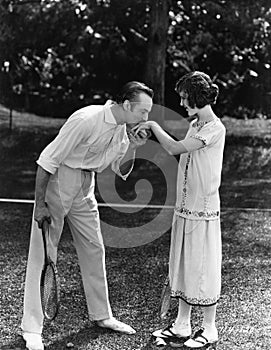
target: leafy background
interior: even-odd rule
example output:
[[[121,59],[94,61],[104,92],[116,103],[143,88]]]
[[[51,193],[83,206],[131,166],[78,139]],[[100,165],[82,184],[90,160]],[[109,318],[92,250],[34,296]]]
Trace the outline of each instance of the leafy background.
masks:
[[[190,70],[199,69],[209,73],[221,89],[221,96],[218,107],[221,113],[239,118],[270,117],[270,106],[271,83],[270,66],[271,62],[270,35],[271,8],[268,0],[220,0],[216,1],[138,0],[69,0],[65,1],[49,0],[21,0],[14,1],[2,0],[0,4],[0,30],[1,100],[8,105],[43,115],[66,116],[75,109],[89,103],[102,102],[107,98],[115,95],[121,85],[130,80],[143,80],[155,87],[158,95],[161,83],[165,85],[161,99],[157,103],[165,102],[168,107],[176,110],[178,103],[177,97],[173,94],[175,82],[179,76]],[[165,72],[156,72],[153,78],[151,73],[165,61]],[[157,51],[166,42],[165,52]],[[154,20],[153,13],[158,17],[158,24]],[[8,61],[9,67],[5,66]]]

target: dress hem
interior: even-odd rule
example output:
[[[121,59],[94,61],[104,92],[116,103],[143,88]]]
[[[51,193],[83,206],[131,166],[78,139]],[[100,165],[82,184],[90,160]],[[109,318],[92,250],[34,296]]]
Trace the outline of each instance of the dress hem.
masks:
[[[187,297],[183,292],[179,291],[175,291],[175,292],[171,290],[171,297],[184,300],[187,304],[195,306],[211,306],[216,304],[220,298],[220,295],[215,296],[217,297],[205,298]]]
[[[189,305],[193,306],[206,307],[213,306],[217,304],[219,302],[220,298],[218,299],[214,302],[210,304],[208,304],[194,303],[187,301],[184,297],[178,296],[171,296],[171,298],[178,299],[180,299],[184,301]]]

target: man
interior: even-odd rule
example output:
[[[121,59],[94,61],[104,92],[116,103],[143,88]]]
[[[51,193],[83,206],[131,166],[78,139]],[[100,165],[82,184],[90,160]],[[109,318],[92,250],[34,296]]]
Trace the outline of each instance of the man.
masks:
[[[32,350],[44,350],[42,339],[43,315],[40,301],[39,280],[43,263],[43,248],[42,237],[40,229],[44,220],[50,222],[50,238],[48,250],[51,257],[55,262],[57,257],[57,247],[62,231],[65,217],[71,230],[78,256],[90,319],[99,326],[128,334],[135,334],[135,329],[117,320],[113,317],[109,301],[105,267],[105,255],[96,200],[94,193],[94,172],[101,172],[110,164],[113,171],[125,180],[132,170],[136,147],[144,144],[147,139],[130,134],[128,138],[126,126],[132,127],[141,122],[147,120],[152,107],[153,91],[144,84],[137,82],[130,82],[124,86],[118,98],[116,103],[103,106],[92,105],[76,111],[64,124],[56,138],[44,149],[37,162],[38,166],[36,178],[35,203],[31,233],[30,245],[26,276],[24,303],[24,312],[21,326],[27,349]]]

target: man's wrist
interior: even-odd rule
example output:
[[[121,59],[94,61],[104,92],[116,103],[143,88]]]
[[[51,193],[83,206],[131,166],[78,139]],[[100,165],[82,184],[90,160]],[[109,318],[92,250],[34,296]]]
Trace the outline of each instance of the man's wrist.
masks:
[[[36,203],[36,207],[43,208],[41,207],[46,207],[46,203],[44,199],[37,199],[37,197],[35,201]]]
[[[135,152],[138,147],[138,145],[134,144],[136,143],[130,142],[130,146],[131,150]]]

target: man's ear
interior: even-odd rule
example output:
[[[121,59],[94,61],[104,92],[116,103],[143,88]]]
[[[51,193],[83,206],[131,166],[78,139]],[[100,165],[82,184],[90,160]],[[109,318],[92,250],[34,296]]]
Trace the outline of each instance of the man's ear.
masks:
[[[123,103],[123,107],[125,111],[131,111],[131,105],[129,100],[125,100]]]

